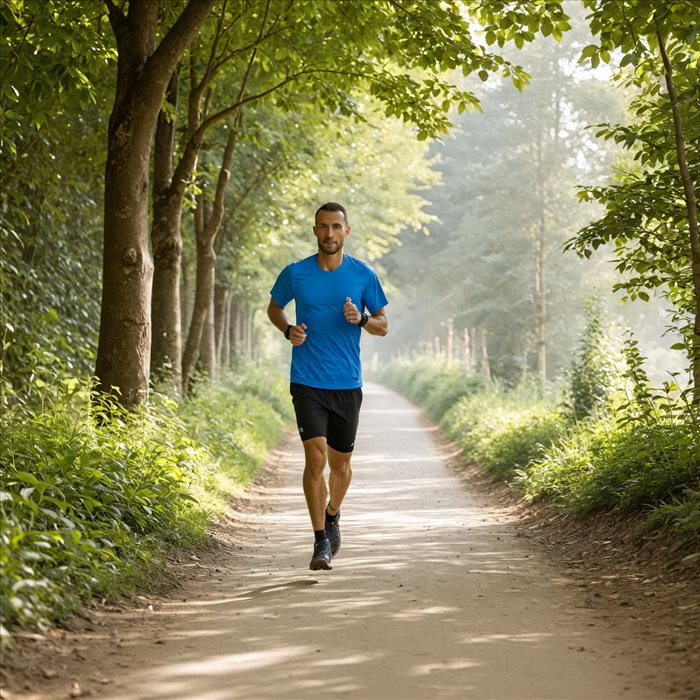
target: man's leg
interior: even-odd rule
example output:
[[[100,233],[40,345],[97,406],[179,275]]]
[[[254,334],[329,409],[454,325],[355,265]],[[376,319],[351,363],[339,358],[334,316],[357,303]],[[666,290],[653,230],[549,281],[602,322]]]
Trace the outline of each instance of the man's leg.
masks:
[[[322,569],[331,570],[332,548],[325,530],[325,505],[328,492],[324,477],[324,470],[326,462],[327,452],[326,438],[321,436],[303,441],[305,453],[305,466],[303,478],[304,493],[314,532],[315,541],[314,551],[310,565],[310,569],[315,570]]]
[[[325,436],[320,436],[303,441],[305,456],[305,465],[303,477],[303,489],[314,532],[324,529],[325,523],[325,507],[328,493],[324,476],[328,450]]]
[[[340,509],[345,496],[351,482],[352,477],[351,462],[352,452],[340,452],[329,447],[327,449],[330,472],[329,482],[330,492],[330,499],[328,509],[328,514],[333,517]]]

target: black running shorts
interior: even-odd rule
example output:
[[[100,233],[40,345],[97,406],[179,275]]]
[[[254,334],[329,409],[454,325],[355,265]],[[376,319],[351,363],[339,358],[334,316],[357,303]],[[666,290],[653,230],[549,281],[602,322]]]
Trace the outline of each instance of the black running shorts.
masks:
[[[362,400],[362,388],[342,390],[319,389],[296,383],[291,383],[290,387],[299,433],[302,441],[321,436],[326,437],[328,446],[339,452],[353,452],[359,418],[359,413]]]

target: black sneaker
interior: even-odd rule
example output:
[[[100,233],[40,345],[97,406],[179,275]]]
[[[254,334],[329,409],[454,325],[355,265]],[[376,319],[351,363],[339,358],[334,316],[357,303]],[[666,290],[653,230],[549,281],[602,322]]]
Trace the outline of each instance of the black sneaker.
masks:
[[[325,528],[330,544],[332,556],[335,557],[341,546],[341,538],[339,526],[340,513],[339,510],[335,517],[332,520],[326,511]]]
[[[332,558],[331,547],[330,543],[328,539],[324,539],[315,543],[313,555],[310,565],[310,570],[330,570],[331,568],[330,563]]]

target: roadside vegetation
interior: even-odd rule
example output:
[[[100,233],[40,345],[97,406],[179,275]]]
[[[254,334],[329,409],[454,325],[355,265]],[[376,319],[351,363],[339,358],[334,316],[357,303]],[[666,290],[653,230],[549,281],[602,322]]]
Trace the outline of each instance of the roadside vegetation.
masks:
[[[290,422],[289,403],[284,400],[285,382],[252,368],[213,384],[202,382],[189,402],[181,404],[161,395],[140,410],[128,411],[103,395],[96,401],[92,383],[56,374],[51,380],[35,378],[32,391],[18,396],[5,384],[0,429],[3,435],[0,476],[0,575],[3,582],[0,601],[3,642],[7,642],[16,626],[39,629],[60,621],[96,596],[112,598],[138,588],[147,589],[157,580],[169,550],[206,544],[206,524],[225,507],[226,499],[246,485]]]
[[[509,389],[441,358],[425,356],[395,361],[382,375],[383,381],[426,408],[427,413],[462,448],[465,461],[478,464],[516,488],[528,502],[545,500],[562,509],[582,516],[603,511],[646,514],[642,535],[662,539],[685,565],[700,564],[700,411],[690,401],[690,391],[682,392],[674,380],[653,388],[644,371],[644,360],[634,339],[626,340],[621,355],[612,349],[602,329],[600,310],[589,302],[587,328],[562,389],[543,399],[534,383]]]

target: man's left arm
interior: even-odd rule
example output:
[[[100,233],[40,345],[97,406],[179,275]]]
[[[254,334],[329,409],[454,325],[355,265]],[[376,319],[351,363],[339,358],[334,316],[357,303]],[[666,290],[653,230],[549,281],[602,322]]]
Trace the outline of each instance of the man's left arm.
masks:
[[[368,319],[363,328],[365,330],[371,335],[384,336],[388,333],[388,320],[383,307],[373,314],[368,314]]]
[[[344,315],[347,322],[355,325],[359,325],[372,335],[385,336],[388,332],[388,320],[383,307],[379,309],[373,314],[366,314],[367,320],[363,323],[363,315],[357,308],[348,296],[344,308]]]

